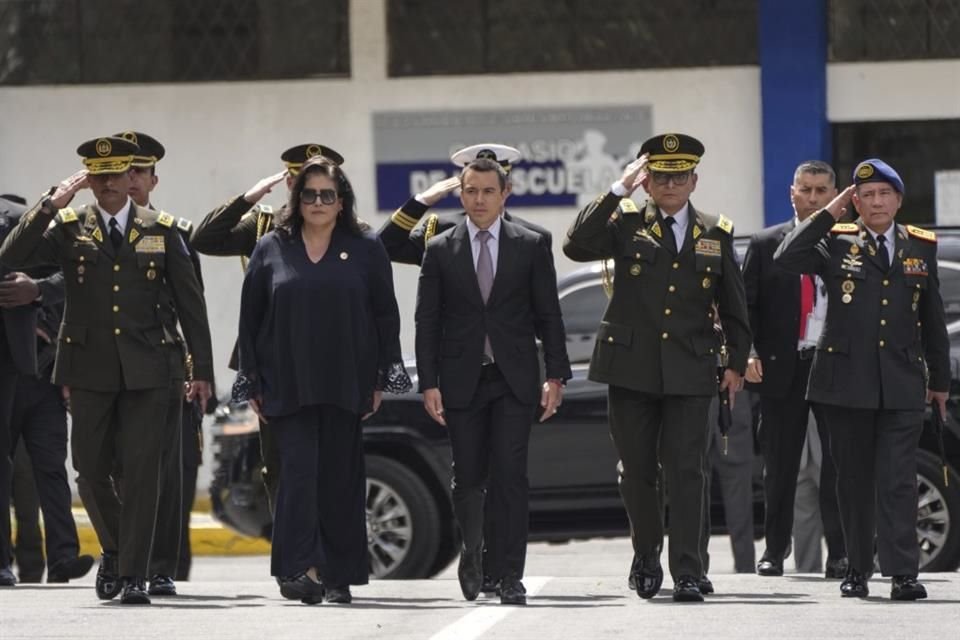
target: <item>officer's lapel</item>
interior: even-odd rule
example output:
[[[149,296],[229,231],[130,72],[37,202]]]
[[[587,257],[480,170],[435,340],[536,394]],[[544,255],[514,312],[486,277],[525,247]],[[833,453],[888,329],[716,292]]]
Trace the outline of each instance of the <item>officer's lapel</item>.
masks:
[[[470,235],[465,220],[455,227],[451,235],[454,263],[471,296],[475,298],[477,303],[482,306],[483,302],[482,295],[480,291],[473,259]]]
[[[901,225],[895,223],[895,251],[891,268],[891,274],[903,274],[903,260],[905,256],[911,256],[911,242],[905,228]]]
[[[138,229],[139,223],[135,220],[139,220],[137,213],[137,206],[131,201],[128,213],[126,225],[123,234],[123,239],[117,256],[124,255],[133,251],[133,244],[142,236],[142,229]]]
[[[93,239],[100,249],[107,255],[113,259],[114,253],[113,248],[105,231],[101,217],[95,205],[89,205],[84,215],[83,227],[86,235]]]
[[[666,233],[665,228],[665,223],[663,222],[664,214],[658,211],[658,213],[653,219],[652,224],[649,225],[648,230],[649,233],[661,247],[668,251],[673,256],[677,255],[676,245]]]
[[[859,240],[862,244],[868,258],[882,273],[886,274],[890,268],[890,264],[885,264],[879,254],[876,243],[872,235],[861,222],[859,222],[861,229],[859,236]]]
[[[505,287],[505,281],[509,279],[516,257],[517,238],[511,224],[502,219],[500,225],[500,229],[498,241],[498,251],[497,264],[492,288],[487,303],[488,307],[493,302],[499,291]]]
[[[688,204],[688,223],[686,233],[680,253],[685,253],[694,249],[697,240],[703,235],[706,230],[706,226],[699,214],[695,209],[692,204]]]

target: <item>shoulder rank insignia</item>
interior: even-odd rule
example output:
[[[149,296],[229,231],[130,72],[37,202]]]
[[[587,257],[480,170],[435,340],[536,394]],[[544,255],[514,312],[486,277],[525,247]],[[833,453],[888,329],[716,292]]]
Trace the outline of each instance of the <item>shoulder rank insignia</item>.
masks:
[[[78,215],[72,208],[68,207],[61,210],[60,211],[58,216],[61,223],[67,223],[74,222],[78,220]]]
[[[909,235],[928,242],[936,243],[937,241],[935,233],[931,231],[911,225],[907,225],[906,229]]]
[[[719,215],[719,219],[716,226],[729,235],[732,235],[733,231],[733,224],[731,220],[723,215]]]
[[[627,197],[625,197],[620,201],[619,206],[621,213],[626,214],[631,214],[638,213],[638,208],[634,201]]]
[[[272,215],[274,212],[273,207],[269,205],[262,204],[258,205],[259,213],[266,215]]]
[[[436,213],[429,215],[425,225],[424,236],[424,245],[436,234],[439,217]]]
[[[170,228],[173,226],[175,220],[173,216],[162,211],[157,218],[157,223],[165,227]]]
[[[859,232],[859,226],[853,223],[835,223],[831,228],[831,233],[838,234],[855,234]]]
[[[179,218],[177,224],[177,228],[185,232],[189,232],[192,227],[192,222],[184,218]]]

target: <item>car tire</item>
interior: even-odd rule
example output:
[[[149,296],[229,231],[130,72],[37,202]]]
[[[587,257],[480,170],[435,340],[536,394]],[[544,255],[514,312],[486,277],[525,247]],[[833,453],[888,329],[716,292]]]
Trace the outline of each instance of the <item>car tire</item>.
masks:
[[[367,529],[371,576],[380,579],[413,579],[430,577],[440,540],[440,516],[436,499],[418,475],[400,462],[377,455],[369,455],[366,459],[367,485]]]
[[[917,533],[920,546],[920,572],[954,571],[960,564],[960,475],[948,466],[949,486],[945,486],[943,468],[940,460],[928,452],[920,450],[917,455],[918,500]]]

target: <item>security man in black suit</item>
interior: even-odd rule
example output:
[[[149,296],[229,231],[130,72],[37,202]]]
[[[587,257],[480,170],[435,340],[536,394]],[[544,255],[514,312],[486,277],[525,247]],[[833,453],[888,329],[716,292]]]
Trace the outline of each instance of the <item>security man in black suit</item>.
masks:
[[[543,410],[541,421],[551,418],[560,402],[563,382],[571,376],[556,284],[556,276],[546,238],[502,217],[508,192],[506,172],[492,159],[479,159],[467,165],[462,174],[461,201],[468,215],[464,221],[428,242],[420,274],[416,312],[416,350],[419,381],[428,415],[449,428],[454,470],[453,504],[464,543],[458,573],[463,597],[473,601],[481,591],[484,487],[488,486],[492,501],[494,541],[487,569],[499,574],[501,604],[525,605],[526,601],[522,579],[526,553],[528,518],[527,454],[529,435],[538,400]],[[540,385],[536,335],[542,338],[547,381]]]
[[[59,338],[53,381],[68,388],[73,419],[73,461],[78,473],[89,485],[91,498],[84,501],[104,552],[96,584],[97,597],[110,600],[121,591],[122,604],[149,604],[146,583],[157,508],[162,459],[177,435],[169,415],[180,412],[180,398],[169,392],[184,382],[184,355],[168,309],[174,304],[194,362],[195,379],[190,392],[205,403],[211,395],[212,355],[205,305],[186,247],[172,216],[136,206],[129,198],[131,164],[140,147],[124,138],[104,137],[83,143],[78,149],[86,168],[55,186],[21,221],[0,248],[0,262],[11,268],[40,264],[60,264],[66,282],[66,305]],[[97,202],[78,211],[66,207],[77,191],[89,185]],[[121,495],[117,494],[111,477],[118,466],[122,471]]]
[[[426,244],[431,238],[464,221],[467,215],[465,211],[425,215],[429,208],[441,201],[460,187],[460,177],[456,176],[437,182],[424,191],[411,198],[387,220],[377,233],[393,262],[405,264],[421,265]],[[462,148],[452,154],[451,161],[462,168],[478,159],[485,158],[500,164],[508,176],[514,163],[518,162],[522,156],[517,148],[495,143],[483,143]],[[552,247],[552,235],[547,229],[504,211],[503,218],[526,228],[544,237],[548,247]],[[508,178],[507,188],[508,194],[511,186]]]
[[[703,601],[699,580],[706,574],[704,508],[707,466],[708,408],[718,390],[717,358],[722,346],[714,330],[712,305],[716,304],[726,339],[728,363],[719,385],[731,401],[742,383],[750,342],[743,282],[733,249],[731,220],[696,210],[688,200],[697,183],[696,167],[705,148],[697,139],[681,134],[665,134],[649,139],[642,145],[638,159],[627,166],[620,181],[582,210],[573,224],[563,251],[569,256],[585,251],[615,261],[613,294],[600,327],[590,368],[589,379],[609,385],[609,414],[611,433],[619,454],[620,489],[631,524],[631,535],[635,552],[630,581],[642,598],[654,597],[664,579],[659,559],[663,538],[660,469],[670,498],[670,569],[674,579],[674,600]],[[642,185],[652,197],[641,211],[626,197]]]
[[[785,236],[797,225],[824,207],[837,195],[835,173],[829,165],[821,161],[806,161],[796,168],[790,192],[795,218],[763,230],[752,237],[747,249],[743,269],[750,323],[756,356],[748,360],[747,381],[756,384],[761,397],[760,447],[764,458],[765,520],[766,549],[757,566],[757,573],[766,576],[782,576],[784,559],[790,545],[798,471],[806,437],[809,411],[813,410],[823,448],[819,502],[828,552],[825,577],[840,579],[845,576],[847,564],[836,494],[836,475],[823,419],[818,407],[807,402],[806,389],[812,360],[827,306],[826,284],[811,275],[796,276],[774,263],[773,256]]]
[[[838,474],[838,498],[850,568],[840,588],[843,596],[867,598],[874,559],[874,532],[882,575],[892,577],[891,599],[914,600],[927,597],[925,587],[918,582],[919,550],[915,527],[917,511],[916,457],[926,403],[945,416],[951,373],[943,304],[939,289],[935,233],[914,227],[895,224],[895,216],[903,201],[904,185],[896,171],[880,159],[867,159],[855,167],[854,184],[788,234],[775,255],[776,263],[792,272],[817,274],[825,281],[829,301],[826,322],[812,364],[807,399],[821,405]],[[855,223],[837,223],[851,199],[861,218]]]
[[[286,169],[276,174],[263,178],[246,192],[219,206],[205,216],[192,232],[190,243],[192,249],[204,255],[217,256],[239,256],[244,265],[252,254],[258,240],[272,229],[275,216],[282,216],[287,206],[286,202],[275,212],[273,207],[259,202],[280,182],[285,182],[289,190],[303,165],[313,157],[322,156],[341,166],[344,161],[343,156],[332,148],[318,143],[304,143],[289,148],[280,155]],[[276,500],[279,478],[279,453],[267,423],[260,421],[259,433],[263,465],[262,474],[272,513]],[[238,366],[237,349],[235,345],[228,366],[235,371]]]
[[[190,540],[190,514],[195,499],[196,483],[201,452],[202,434],[201,430],[202,412],[196,402],[186,401],[187,390],[172,387],[171,393],[182,399],[181,416],[171,415],[171,420],[178,421],[177,437],[170,453],[166,456],[149,575],[148,595],[172,596],[177,594],[175,579],[186,579],[191,559]],[[165,147],[155,138],[143,132],[127,131],[115,135],[138,144],[139,150],[132,161],[130,198],[139,206],[156,211],[152,201],[152,194],[159,181],[156,171],[157,164],[165,155]],[[201,291],[203,287],[199,256],[189,244],[193,223],[185,218],[179,218],[175,226],[187,245]],[[192,357],[187,356],[187,384],[190,384]],[[167,311],[177,315],[177,309],[171,308]],[[171,322],[178,322],[175,316]]]

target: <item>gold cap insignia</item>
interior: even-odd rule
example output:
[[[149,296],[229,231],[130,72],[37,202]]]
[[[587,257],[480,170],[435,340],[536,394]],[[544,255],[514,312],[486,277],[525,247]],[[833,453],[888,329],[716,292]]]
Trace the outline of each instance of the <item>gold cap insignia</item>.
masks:
[[[666,135],[663,141],[663,146],[666,151],[670,153],[676,152],[679,147],[679,140],[674,134],[670,134]]]
[[[862,180],[870,178],[874,173],[874,166],[868,163],[864,163],[858,167],[856,172],[856,176]]]
[[[97,141],[95,148],[98,155],[104,157],[109,156],[112,151],[112,145],[110,141],[104,138],[102,138]]]
[[[122,133],[120,137],[121,137],[135,144],[138,144],[138,141],[136,133],[132,131],[127,131]]]
[[[316,156],[321,155],[321,148],[317,145],[311,145],[307,147],[305,154],[308,159],[312,158]]]

